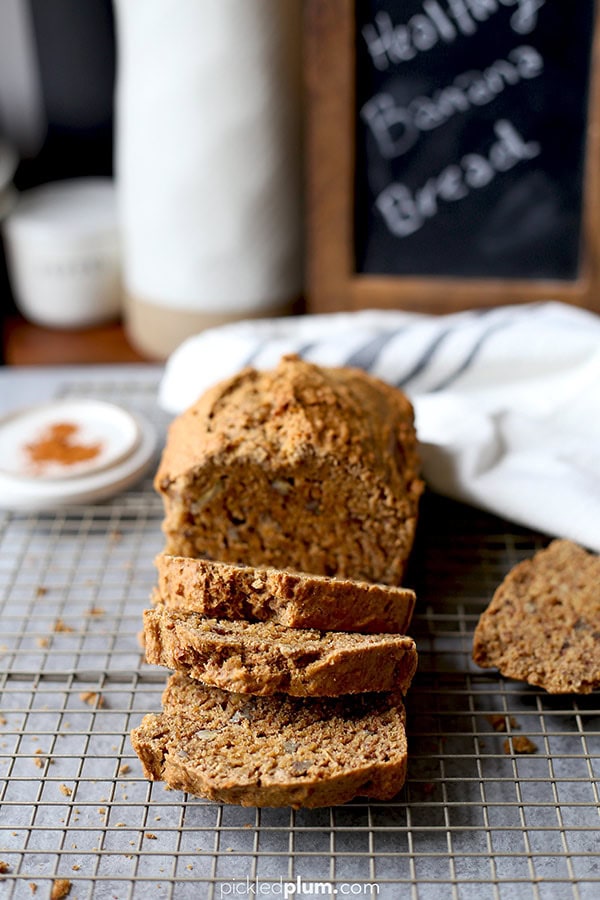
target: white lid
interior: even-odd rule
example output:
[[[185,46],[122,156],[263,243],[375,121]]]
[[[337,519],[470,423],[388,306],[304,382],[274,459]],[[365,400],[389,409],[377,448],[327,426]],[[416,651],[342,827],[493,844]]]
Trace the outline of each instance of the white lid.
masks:
[[[6,226],[13,233],[26,234],[40,238],[48,237],[89,238],[117,234],[118,226],[116,195],[114,183],[110,178],[82,178],[49,183],[22,193],[14,210],[7,219]]]
[[[130,486],[146,472],[152,460],[156,444],[154,431],[146,421],[113,404],[84,399],[73,401],[58,401],[14,413],[0,422],[0,507],[19,510],[43,510],[104,499]]]

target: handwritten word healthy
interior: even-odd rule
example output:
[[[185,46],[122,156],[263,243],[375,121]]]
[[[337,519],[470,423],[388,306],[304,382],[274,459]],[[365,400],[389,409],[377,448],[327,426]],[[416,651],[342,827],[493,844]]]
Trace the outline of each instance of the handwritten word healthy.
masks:
[[[398,105],[391,94],[379,92],[362,107],[360,114],[372,132],[382,156],[389,159],[403,155],[416,143],[421,132],[427,132],[441,126],[456,114],[466,112],[474,106],[483,106],[489,103],[508,86],[516,85],[522,80],[532,79],[540,75],[543,70],[543,57],[531,46],[520,46],[509,52],[508,59],[498,59],[483,71],[471,70],[458,75],[450,85],[438,90],[430,96],[417,96],[405,106]]]
[[[439,175],[428,179],[423,187],[413,192],[406,185],[396,182],[389,185],[378,195],[375,204],[391,233],[397,237],[404,238],[419,230],[426,222],[438,213],[440,201],[451,202],[463,199],[474,189],[485,188],[498,173],[508,171],[520,162],[539,156],[541,149],[539,142],[525,141],[508,120],[499,120],[493,125],[497,140],[492,144],[487,157],[477,153],[469,153],[463,156],[459,164],[448,165]]]
[[[362,34],[375,67],[382,72],[390,66],[410,60],[420,52],[425,52],[436,46],[440,41],[447,44],[451,43],[460,35],[470,36],[475,34],[481,24],[499,11],[501,7],[516,7],[510,18],[511,28],[517,33],[523,35],[531,33],[537,25],[538,11],[547,0],[446,0],[444,5],[438,0],[424,0],[422,7],[423,12],[412,16],[407,23],[394,25],[389,13],[381,11],[375,15],[374,22],[363,25]]]

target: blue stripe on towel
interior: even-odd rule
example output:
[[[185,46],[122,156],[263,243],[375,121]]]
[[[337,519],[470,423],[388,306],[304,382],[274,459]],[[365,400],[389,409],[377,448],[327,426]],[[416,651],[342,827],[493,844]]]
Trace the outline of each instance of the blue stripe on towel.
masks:
[[[492,324],[483,332],[479,336],[463,361],[456,370],[445,378],[435,386],[429,389],[432,393],[445,389],[457,380],[471,365],[488,339],[498,331],[511,325],[510,321],[505,320]]]
[[[409,382],[424,370],[439,347],[443,342],[447,336],[456,329],[449,327],[440,332],[430,343],[409,372],[395,382],[396,386],[402,388]]]
[[[390,332],[384,332],[374,337],[364,345],[353,352],[348,358],[345,365],[360,368],[369,371],[372,369],[383,349],[393,340],[402,333],[406,331],[407,326],[403,326]]]

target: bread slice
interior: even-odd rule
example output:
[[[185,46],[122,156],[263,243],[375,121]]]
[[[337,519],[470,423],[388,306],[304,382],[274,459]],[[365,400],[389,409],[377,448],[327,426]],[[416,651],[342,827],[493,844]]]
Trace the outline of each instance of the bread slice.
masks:
[[[168,554],[279,568],[388,584],[401,584],[415,535],[419,498],[423,491],[412,404],[401,391],[358,369],[320,367],[289,354],[271,372],[248,369],[208,390],[193,406],[172,422],[154,485],[164,501],[165,517],[163,524]]]
[[[497,667],[505,676],[543,687],[550,693],[587,693],[600,688],[600,558],[567,540],[556,540],[543,550],[513,568],[498,588],[487,610],[483,613],[475,630],[472,659],[482,667]]]
[[[294,696],[337,696],[368,691],[407,690],[416,669],[417,655],[414,641],[410,637],[397,635],[365,635],[290,628],[276,624],[210,619],[195,613],[173,611],[160,606],[144,611],[144,639],[147,661],[182,671],[208,685],[235,692],[265,695],[281,692]]]
[[[290,627],[368,633],[407,633],[415,603],[415,593],[410,589],[268,568],[258,568],[200,559],[160,554],[155,560],[158,576],[156,599],[169,608],[197,612],[209,617],[274,622]]]
[[[364,694],[340,699],[299,699],[281,695],[254,697],[204,687],[180,672],[172,676],[163,695],[163,714],[145,716],[141,724],[131,732],[132,745],[141,761],[147,779],[164,781],[171,787],[217,801],[259,807],[316,807],[340,804],[362,795],[384,800],[394,797],[404,784],[407,760],[404,707],[399,693]]]

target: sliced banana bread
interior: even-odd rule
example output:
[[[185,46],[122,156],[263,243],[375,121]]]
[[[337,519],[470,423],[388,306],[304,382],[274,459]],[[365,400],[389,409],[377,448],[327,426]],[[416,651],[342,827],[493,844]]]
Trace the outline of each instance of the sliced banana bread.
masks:
[[[205,687],[179,672],[171,677],[163,696],[163,714],[146,716],[130,737],[148,779],[165,781],[170,787],[214,800],[250,806],[320,807],[343,803],[361,795],[390,800],[401,788],[405,780],[407,756],[404,709],[399,693],[364,694],[336,699],[297,699],[282,695],[255,697]]]
[[[332,696],[369,691],[408,690],[417,665],[415,642],[409,637],[397,635],[366,635],[290,628],[272,623],[207,619],[196,613],[172,611],[160,606],[144,611],[144,641],[147,661],[182,671],[208,685],[235,692],[266,695],[281,692],[300,697],[317,696]]]
[[[194,611],[210,617],[256,621],[270,621],[291,627],[369,633],[383,632],[405,634],[410,623],[415,602],[415,593],[409,589],[268,568],[257,568],[207,560],[160,554],[155,561],[158,572],[158,584],[154,600],[172,609]]]
[[[473,660],[482,667],[497,667],[505,676],[543,687],[550,693],[587,693],[600,688],[600,558],[567,540],[556,540],[543,550],[513,568],[498,588],[488,608],[481,616],[474,635]]]
[[[172,422],[154,485],[164,499],[166,550],[169,554],[293,570],[388,584],[400,584],[414,539],[419,498],[422,491],[412,405],[402,392],[355,368],[323,368],[291,355],[283,358],[274,370],[263,373],[250,368],[207,391],[196,404]]]

